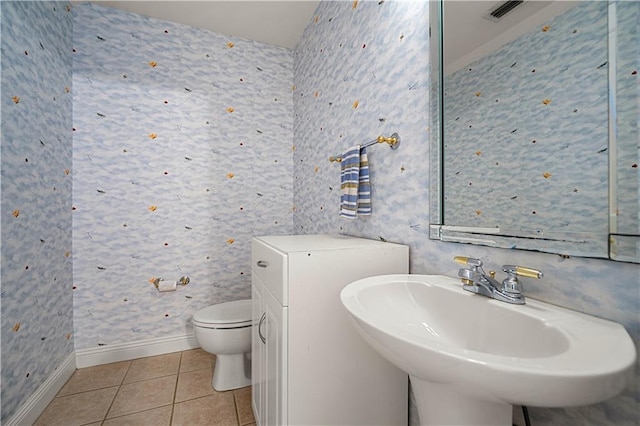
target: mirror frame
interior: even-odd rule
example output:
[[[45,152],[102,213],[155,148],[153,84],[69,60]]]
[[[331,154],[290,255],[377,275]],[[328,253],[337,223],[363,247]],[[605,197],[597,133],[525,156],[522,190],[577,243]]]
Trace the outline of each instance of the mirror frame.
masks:
[[[430,1],[430,54],[431,58],[430,119],[430,221],[429,238],[442,241],[466,243],[497,247],[536,251],[582,257],[606,258],[617,261],[640,263],[640,235],[619,234],[617,227],[617,160],[616,97],[617,33],[616,4],[615,0],[609,2],[607,11],[608,21],[608,130],[609,184],[608,211],[609,215],[608,234],[587,233],[560,235],[525,232],[513,232],[501,234],[499,228],[482,228],[467,226],[447,225],[444,215],[444,89],[443,14],[443,0]]]

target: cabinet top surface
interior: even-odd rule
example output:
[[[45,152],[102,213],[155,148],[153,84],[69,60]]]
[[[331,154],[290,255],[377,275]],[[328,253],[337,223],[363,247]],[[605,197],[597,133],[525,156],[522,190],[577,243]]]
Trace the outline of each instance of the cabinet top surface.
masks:
[[[255,239],[264,243],[282,252],[290,252],[318,250],[352,249],[354,248],[390,246],[402,246],[397,244],[339,234],[323,234],[321,235],[288,235],[266,236],[255,237]]]

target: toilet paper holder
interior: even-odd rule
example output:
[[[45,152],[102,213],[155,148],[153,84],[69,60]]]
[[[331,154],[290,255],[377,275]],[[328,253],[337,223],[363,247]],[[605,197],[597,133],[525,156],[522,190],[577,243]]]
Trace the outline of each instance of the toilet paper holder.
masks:
[[[181,276],[179,279],[172,283],[164,281],[164,278],[156,278],[152,281],[158,292],[163,292],[176,291],[179,286],[186,286],[190,281],[190,276]]]

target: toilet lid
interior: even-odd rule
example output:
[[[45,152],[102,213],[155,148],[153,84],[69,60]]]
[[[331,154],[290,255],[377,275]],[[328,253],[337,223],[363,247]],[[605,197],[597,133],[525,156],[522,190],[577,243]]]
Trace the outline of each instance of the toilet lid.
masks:
[[[221,303],[201,309],[193,315],[193,322],[203,324],[229,324],[240,325],[243,323],[251,324],[252,307],[250,298],[246,300],[241,300]]]

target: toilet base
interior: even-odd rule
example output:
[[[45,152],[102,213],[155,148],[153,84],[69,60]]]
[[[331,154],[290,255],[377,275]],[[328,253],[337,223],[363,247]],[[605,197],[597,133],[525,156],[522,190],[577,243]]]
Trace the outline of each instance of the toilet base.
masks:
[[[225,354],[216,355],[216,359],[212,382],[212,387],[217,391],[224,391],[246,387],[251,385],[251,360],[250,353],[242,354],[223,355]]]

